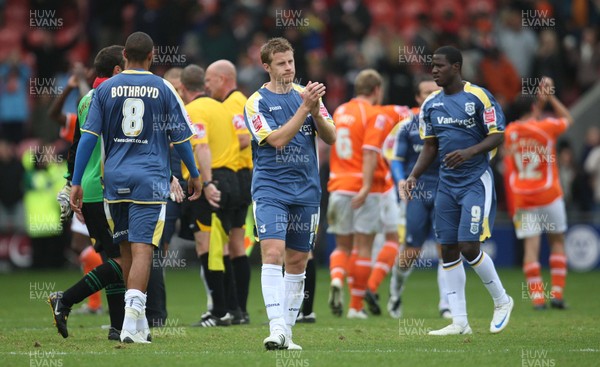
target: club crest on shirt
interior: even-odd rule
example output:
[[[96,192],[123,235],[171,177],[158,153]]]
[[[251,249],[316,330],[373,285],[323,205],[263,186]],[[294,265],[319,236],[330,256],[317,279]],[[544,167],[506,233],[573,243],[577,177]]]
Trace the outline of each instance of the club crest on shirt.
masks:
[[[475,113],[475,103],[473,102],[466,102],[465,105],[465,111],[468,115],[473,116]]]
[[[479,223],[471,223],[470,230],[471,234],[473,234],[475,235],[479,233]]]

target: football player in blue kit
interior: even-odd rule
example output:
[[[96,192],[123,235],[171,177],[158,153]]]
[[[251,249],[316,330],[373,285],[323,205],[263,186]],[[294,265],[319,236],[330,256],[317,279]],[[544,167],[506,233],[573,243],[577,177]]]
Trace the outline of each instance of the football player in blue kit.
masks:
[[[430,331],[429,335],[455,335],[472,333],[467,317],[465,292],[466,276],[461,256],[470,264],[485,285],[493,299],[495,307],[489,331],[495,334],[503,330],[509,321],[514,302],[507,294],[499,278],[491,258],[480,249],[481,242],[490,237],[495,215],[496,201],[491,168],[489,163],[497,148],[503,141],[505,119],[501,108],[487,90],[462,80],[461,74],[462,56],[459,50],[450,46],[444,46],[434,52],[432,73],[434,80],[442,89],[431,94],[423,103],[420,114],[420,135],[425,142],[416,164],[403,186],[403,196],[410,198],[410,193],[417,185],[417,181],[438,156],[440,163],[440,179],[435,200],[435,229],[438,240],[442,245],[442,253],[448,299],[453,320],[452,324],[439,330]]]
[[[159,245],[164,225],[166,203],[170,188],[169,143],[172,142],[191,173],[190,192],[193,186],[194,194],[188,199],[195,200],[200,196],[202,187],[188,140],[193,136],[184,106],[171,84],[148,71],[152,61],[153,40],[142,31],[129,35],[125,45],[126,70],[100,85],[93,97],[87,119],[82,129],[82,136],[78,147],[72,183],[71,204],[74,211],[81,212],[82,194],[81,182],[82,175],[98,138],[102,137],[104,157],[103,175],[105,212],[113,234],[113,241],[120,244],[123,273],[127,290],[125,294],[125,316],[120,337],[122,342],[149,343],[149,333],[148,323],[145,315],[146,291],[154,247]],[[168,116],[171,123],[170,129],[156,129],[153,122]]]
[[[252,136],[253,170],[251,189],[258,237],[260,242],[262,259],[261,284],[266,310],[270,323],[270,336],[262,341],[267,350],[284,349],[302,349],[291,341],[292,329],[303,301],[305,270],[309,254],[315,243],[321,194],[317,154],[317,134],[327,145],[335,142],[335,130],[332,118],[320,99],[325,93],[325,85],[310,81],[305,87],[294,83],[295,70],[293,48],[285,38],[273,38],[261,47],[261,60],[271,79],[248,99],[244,112],[246,124]],[[285,276],[282,267],[285,262]]]
[[[416,260],[420,259],[422,247],[433,228],[435,212],[434,203],[439,177],[439,162],[434,161],[422,175],[419,179],[418,186],[411,192],[411,200],[406,203],[406,230],[405,241],[398,254],[397,264],[392,269],[392,276],[390,282],[390,298],[388,304],[388,311],[393,318],[400,318],[402,314],[402,295],[405,283],[411,272]],[[412,172],[424,143],[419,134],[419,114],[420,108],[413,108],[411,117],[402,121],[396,138],[394,156],[391,162],[391,171],[396,187],[401,187],[401,183],[405,181],[407,172]],[[419,80],[416,85],[415,96],[416,103],[420,106],[431,93],[441,88],[429,77]],[[437,281],[440,295],[439,306],[440,315],[445,318],[451,318],[443,276],[442,260],[438,265],[438,274]]]

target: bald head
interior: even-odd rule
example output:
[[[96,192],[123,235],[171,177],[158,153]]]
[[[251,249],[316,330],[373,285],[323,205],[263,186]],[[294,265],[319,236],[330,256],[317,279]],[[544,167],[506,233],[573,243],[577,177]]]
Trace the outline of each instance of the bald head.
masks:
[[[205,82],[206,92],[213,98],[221,101],[225,99],[229,93],[237,88],[236,77],[236,69],[234,64],[228,60],[218,60],[209,65],[206,71]]]

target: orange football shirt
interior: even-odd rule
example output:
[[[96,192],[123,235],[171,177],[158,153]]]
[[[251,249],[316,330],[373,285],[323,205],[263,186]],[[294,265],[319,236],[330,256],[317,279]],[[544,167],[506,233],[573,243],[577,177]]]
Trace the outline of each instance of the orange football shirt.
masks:
[[[563,195],[559,180],[556,149],[556,142],[558,138],[568,127],[567,119],[548,118],[543,120],[535,120],[519,121],[509,124],[505,131],[505,160],[512,200],[512,208],[517,209],[524,209],[548,205]]]

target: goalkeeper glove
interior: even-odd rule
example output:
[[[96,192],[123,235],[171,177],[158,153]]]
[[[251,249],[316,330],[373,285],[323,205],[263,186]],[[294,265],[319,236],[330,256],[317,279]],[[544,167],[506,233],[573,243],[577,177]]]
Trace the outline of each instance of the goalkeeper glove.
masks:
[[[67,221],[72,217],[73,213],[70,204],[71,185],[71,181],[67,181],[67,182],[59,192],[57,195],[57,200],[60,206],[61,212],[61,222],[63,223]]]

